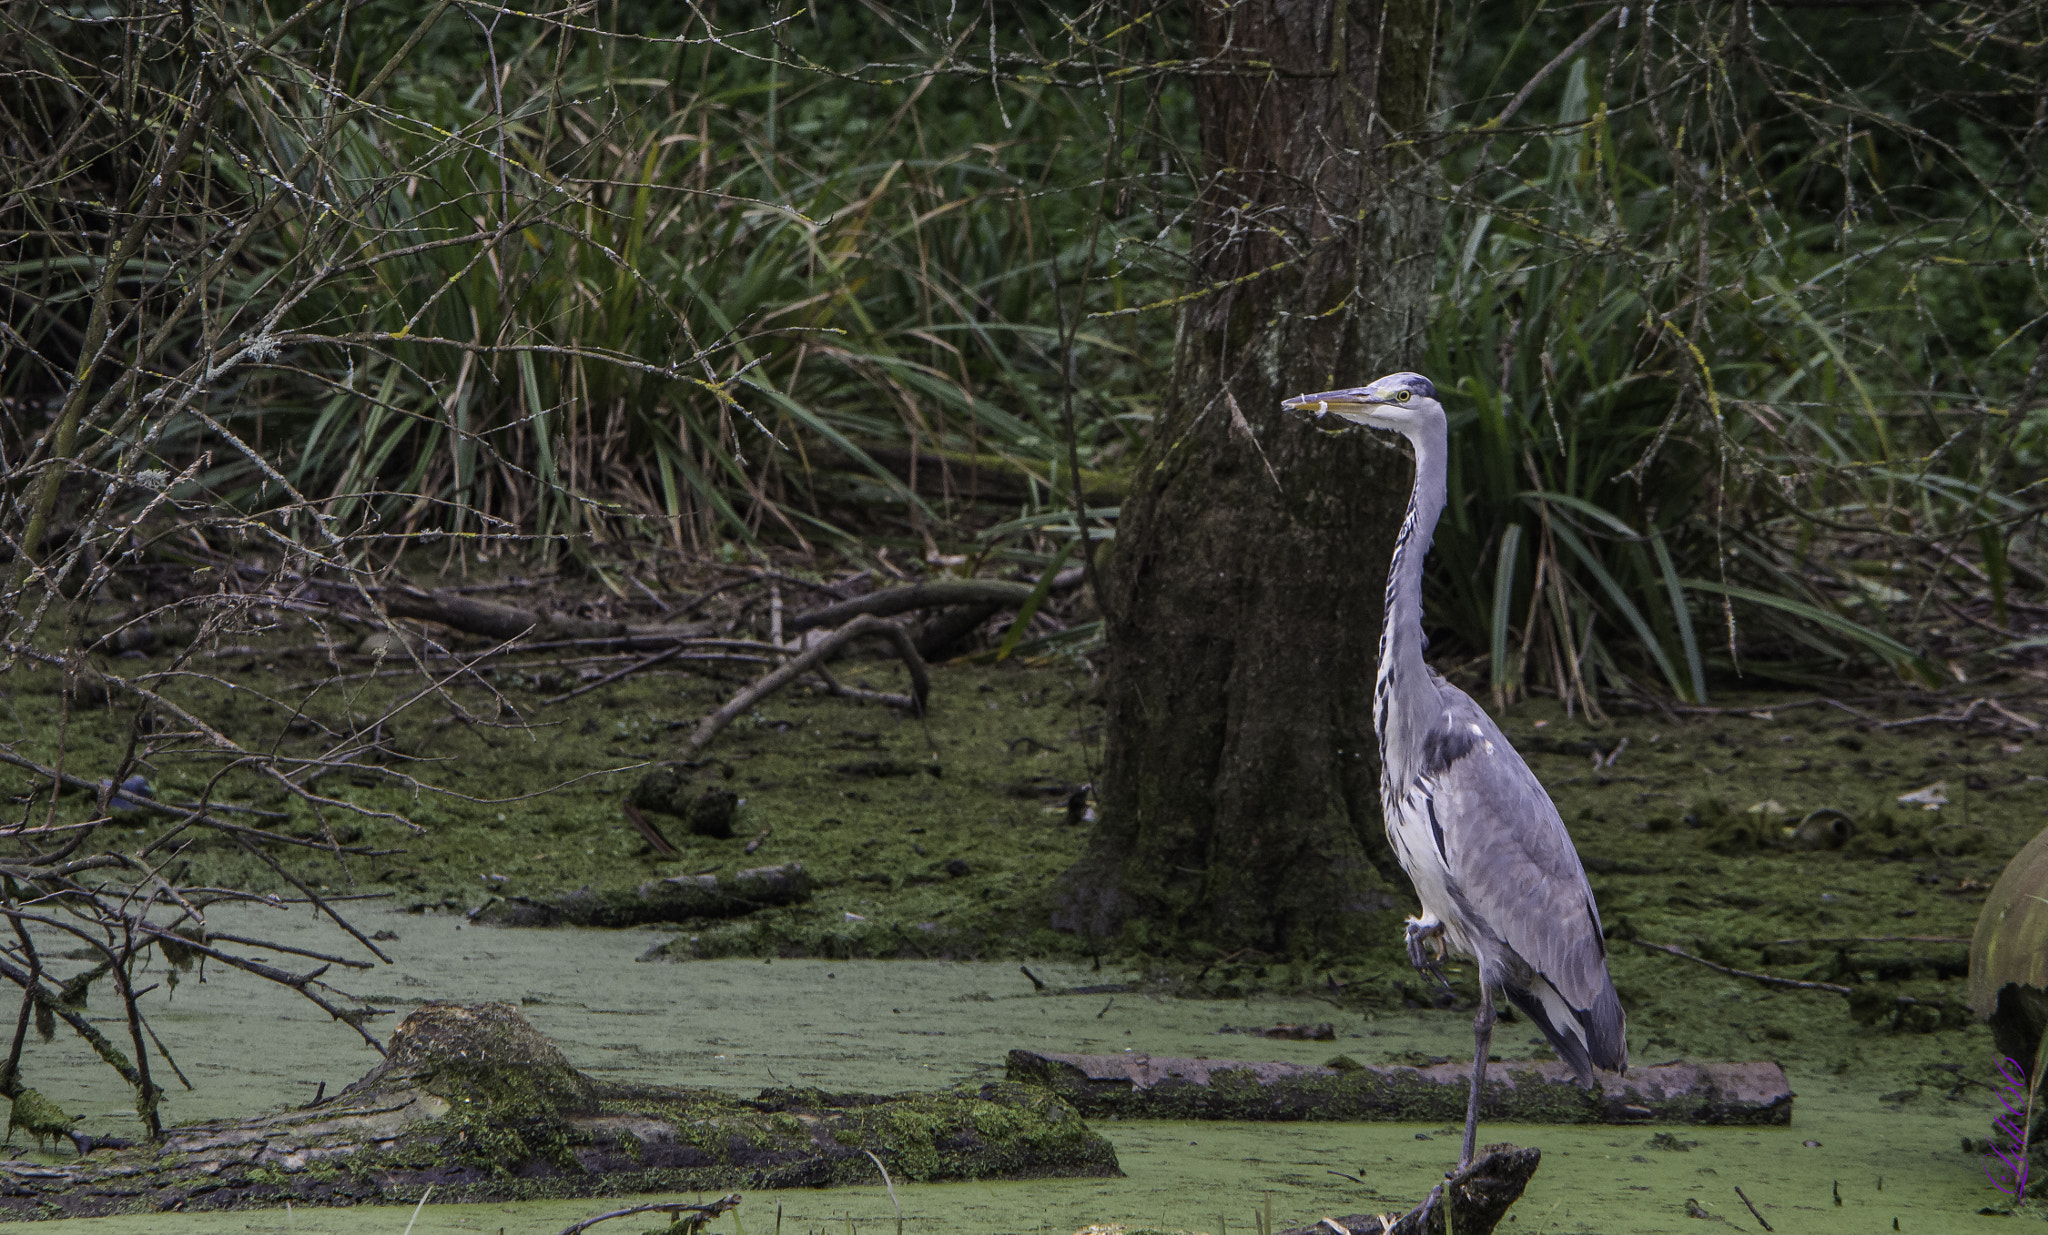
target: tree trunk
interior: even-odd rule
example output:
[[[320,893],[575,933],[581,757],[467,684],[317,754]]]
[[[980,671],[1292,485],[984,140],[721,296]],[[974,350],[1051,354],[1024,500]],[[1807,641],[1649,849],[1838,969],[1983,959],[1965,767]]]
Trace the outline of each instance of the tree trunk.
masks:
[[[1393,871],[1377,805],[1377,750],[1371,720],[1374,655],[1387,563],[1411,476],[1403,455],[1362,433],[1330,438],[1277,406],[1285,395],[1359,384],[1418,363],[1441,216],[1432,169],[1397,139],[1425,130],[1436,8],[1423,0],[1251,0],[1226,8],[1209,0],[1197,18],[1198,53],[1215,61],[1194,86],[1208,180],[1192,251],[1197,283],[1183,313],[1173,383],[1103,570],[1109,658],[1105,680],[1108,732],[1095,844],[1062,884],[1055,925],[1158,949],[1193,940],[1302,955],[1352,941],[1362,913],[1396,903],[1375,865]]]

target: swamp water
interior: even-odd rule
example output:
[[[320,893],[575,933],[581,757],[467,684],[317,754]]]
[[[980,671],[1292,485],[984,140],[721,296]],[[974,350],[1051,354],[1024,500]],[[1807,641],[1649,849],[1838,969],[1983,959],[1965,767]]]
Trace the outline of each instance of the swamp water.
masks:
[[[649,674],[552,706],[556,671],[516,665],[496,678],[533,728],[480,734],[405,710],[390,725],[421,771],[471,794],[409,794],[372,770],[322,783],[366,808],[402,812],[427,830],[337,816],[364,843],[408,852],[343,864],[309,857],[307,875],[335,893],[389,890],[392,899],[346,906],[365,931],[394,930],[394,966],[330,978],[401,1013],[422,999],[512,999],[585,1070],[609,1077],[732,1089],[808,1083],[839,1090],[930,1089],[997,1076],[1011,1047],[1320,1062],[1341,1051],[1363,1062],[1469,1056],[1470,976],[1451,968],[1460,1008],[1439,1011],[1400,955],[1398,902],[1355,952],[1290,965],[1239,955],[1174,967],[1178,982],[1148,997],[1144,977],[1031,960],[1050,987],[1131,982],[1118,996],[1040,996],[1011,961],[784,959],[780,957],[1078,955],[1079,944],[1041,928],[1049,887],[1087,843],[1062,803],[1089,778],[1100,719],[1082,674],[1057,668],[949,668],[937,674],[928,724],[838,699],[785,692],[727,731],[708,752],[747,802],[731,839],[673,835],[682,854],[660,859],[621,823],[618,800],[733,683]],[[1913,722],[1944,701],[1855,700],[1859,708],[1751,694],[1712,714],[1622,716],[1592,725],[1541,699],[1516,705],[1502,721],[1572,826],[1607,923],[1635,1061],[1778,1059],[1799,1093],[1790,1128],[1673,1130],[1658,1148],[1649,1129],[1486,1126],[1485,1137],[1542,1147],[1546,1158],[1507,1231],[1702,1232],[1686,1203],[1745,1232],[1760,1229],[1733,1191],[1739,1185],[1781,1232],[1951,1232],[1988,1223],[1976,1211],[2003,1203],[1961,1142],[1990,1133],[1994,1060],[1987,1030],[1931,1015],[1856,1019],[1839,996],[1763,988],[1627,942],[1670,943],[1727,965],[1930,1000],[1959,998],[1965,937],[1998,870],[2045,822],[2048,738]],[[1066,1233],[1093,1223],[1247,1233],[1268,1204],[1281,1227],[1413,1205],[1456,1156],[1456,1129],[1391,1125],[1108,1123],[1125,1179],[898,1186],[906,1231]],[[214,974],[147,997],[151,1019],[199,1090],[172,1090],[165,1115],[180,1122],[304,1101],[361,1076],[375,1055],[294,995]],[[490,894],[533,895],[789,861],[802,861],[819,886],[810,904],[677,931],[520,931],[458,926]],[[59,717],[54,685],[29,674],[0,686],[0,729],[19,752],[47,761],[68,732],[78,775],[103,776],[125,746],[130,718],[111,704]],[[215,655],[245,686],[170,680],[183,706],[264,748],[315,744],[253,689],[315,671],[238,652]],[[748,1234],[819,1232],[888,1231],[897,1214],[879,1180],[870,1189],[748,1194],[738,1216]],[[409,1208],[107,1218],[50,1228],[100,1232],[306,1231],[401,1235]],[[24,1078],[99,1133],[133,1134],[129,1095],[67,1035],[27,1053]],[[553,1232],[611,1205],[574,1201],[425,1209],[413,1231]],[[208,912],[218,928],[329,951],[349,949],[305,912],[218,906]],[[250,859],[203,837],[182,851],[196,881],[292,894]],[[385,708],[404,680],[378,677],[313,697],[330,728]],[[1334,1021],[1335,1044],[1218,1036],[1221,1025]],[[159,793],[189,798],[211,773],[199,757],[157,761]],[[231,774],[222,792],[288,812],[286,830],[320,834],[298,802],[269,800]],[[1502,1055],[1532,1054],[1526,1023],[1496,1031]],[[900,689],[891,666],[868,664],[853,684]],[[79,794],[56,804],[60,823],[92,808]],[[681,963],[634,964],[656,944]],[[124,826],[101,840],[131,846],[145,836]],[[648,1217],[597,1228],[637,1232],[660,1224]]]
[[[1226,1001],[1147,996],[1142,978],[1078,965],[1030,964],[1050,988],[1129,981],[1133,989],[1117,995],[1039,995],[1015,963],[729,959],[678,964],[634,963],[663,933],[505,930],[463,925],[460,917],[369,913],[357,921],[400,936],[386,945],[397,963],[357,978],[354,988],[401,1012],[425,998],[512,1000],[582,1068],[605,1078],[720,1087],[744,1094],[777,1083],[873,1091],[934,1088],[998,1077],[1008,1049],[1176,1054],[1318,1063],[1341,1050],[1365,1062],[1412,1053],[1457,1056],[1470,1049],[1466,1013],[1417,1009],[1364,1014],[1300,996]],[[1992,1114],[1987,1089],[1970,1085],[1955,1099],[1882,1094],[1940,1042],[1972,1062],[1988,1055],[1988,1033],[1977,1027],[1935,1035],[1853,1032],[1866,1065],[1838,1076],[1827,1066],[1786,1061],[1798,1097],[1791,1127],[1668,1129],[1486,1125],[1482,1138],[1542,1147],[1545,1161],[1507,1230],[1533,1232],[1693,1231],[1687,1199],[1744,1231],[1758,1228],[1733,1191],[1739,1185],[1781,1232],[1942,1232],[1974,1228],[1977,1208],[1999,1202],[1961,1138],[1983,1136]],[[1267,1206],[1282,1227],[1349,1213],[1406,1210],[1455,1158],[1457,1129],[1390,1124],[1212,1124],[1132,1121],[1096,1124],[1116,1145],[1126,1178],[897,1186],[906,1232],[1067,1233],[1089,1224],[1249,1233]],[[213,974],[205,984],[188,977],[151,1019],[198,1089],[169,1096],[166,1117],[181,1122],[309,1101],[322,1081],[332,1091],[369,1069],[376,1056],[345,1029],[285,992]],[[410,1206],[120,1217],[47,1224],[50,1235],[183,1235],[238,1231],[400,1235],[412,1218]],[[746,1193],[738,1219],[720,1218],[714,1232],[751,1232],[808,1232],[890,1231],[897,1213],[878,1178],[874,1187]],[[30,1058],[31,1082],[95,1132],[133,1133],[129,1096],[107,1069],[66,1038]],[[630,1201],[591,1200],[425,1207],[411,1230],[541,1235]],[[316,945],[329,929],[298,906],[283,911],[217,906],[215,927]],[[1334,1021],[1337,1043],[1218,1036],[1221,1025]],[[1786,1015],[1849,1023],[1833,997],[1767,995]],[[635,1233],[661,1224],[650,1215],[597,1228]]]

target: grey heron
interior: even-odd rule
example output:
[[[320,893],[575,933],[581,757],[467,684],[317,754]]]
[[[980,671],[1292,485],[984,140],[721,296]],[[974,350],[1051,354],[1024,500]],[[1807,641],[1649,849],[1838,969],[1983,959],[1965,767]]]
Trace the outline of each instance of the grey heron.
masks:
[[[1406,942],[1411,964],[1435,977],[1445,950],[1474,958],[1479,970],[1480,1002],[1474,1024],[1475,1054],[1459,1170],[1471,1165],[1498,991],[1532,1020],[1584,1086],[1595,1084],[1594,1068],[1626,1071],[1625,1017],[1611,980],[1599,915],[1584,869],[1555,804],[1489,714],[1425,662],[1421,591],[1424,562],[1446,500],[1447,420],[1433,383],[1417,373],[1385,375],[1368,386],[1289,398],[1283,407],[1402,433],[1414,448],[1416,478],[1393,552],[1386,592],[1374,695],[1374,724],[1380,748],[1382,808],[1390,841],[1420,900],[1422,913],[1407,920]]]

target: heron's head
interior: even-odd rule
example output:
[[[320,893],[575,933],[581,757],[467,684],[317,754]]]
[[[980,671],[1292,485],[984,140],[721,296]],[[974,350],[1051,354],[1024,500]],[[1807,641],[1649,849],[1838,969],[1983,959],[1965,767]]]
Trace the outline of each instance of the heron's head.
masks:
[[[1333,416],[1362,425],[1405,432],[1443,423],[1444,413],[1431,380],[1412,371],[1387,375],[1365,386],[1294,397],[1283,402],[1286,409],[1309,412],[1319,418]]]

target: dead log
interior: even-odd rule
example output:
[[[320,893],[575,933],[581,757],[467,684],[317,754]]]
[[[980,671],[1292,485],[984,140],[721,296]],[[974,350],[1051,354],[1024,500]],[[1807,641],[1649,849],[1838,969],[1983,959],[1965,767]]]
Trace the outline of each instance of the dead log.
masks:
[[[1027,601],[1036,583],[983,579],[947,579],[879,590],[786,619],[785,629],[792,632],[838,625],[860,615],[884,617],[919,609],[971,605],[993,605],[999,608],[1017,608]],[[1048,590],[1055,593],[1073,590],[1083,582],[1084,569],[1075,566],[1056,574]]]
[[[1351,1215],[1285,1231],[1280,1235],[1453,1235],[1487,1235],[1496,1230],[1511,1205],[1520,1198],[1540,1162],[1540,1150],[1505,1144],[1488,1145],[1470,1167],[1435,1187],[1424,1201],[1405,1215]]]
[[[661,922],[682,922],[695,919],[740,917],[764,908],[806,903],[813,893],[810,878],[799,862],[745,870],[724,878],[711,874],[680,876],[644,882],[634,889],[598,892],[587,887],[545,900],[502,894],[469,914],[471,921],[500,926],[547,926],[570,925],[618,928]]]
[[[1012,1050],[1008,1060],[1008,1079],[1047,1086],[1091,1117],[1161,1119],[1464,1122],[1470,1064],[1361,1066],[1343,1057],[1336,1066],[1178,1058],[1143,1055],[1071,1055]],[[1779,1065],[1767,1062],[1663,1065],[1633,1068],[1626,1077],[1602,1075],[1599,1089],[1581,1090],[1562,1061],[1510,1061],[1490,1066],[1481,1108],[1484,1120],[1541,1123],[1781,1125],[1790,1123],[1793,1094]]]
[[[437,1202],[474,1203],[641,1192],[694,1193],[874,1183],[878,1157],[896,1181],[1117,1176],[1115,1151],[1058,1098],[1038,1088],[999,1083],[980,1090],[859,1098],[841,1103],[813,1090],[768,1091],[752,1101],[704,1090],[608,1083],[580,1072],[509,1003],[422,1005],[393,1032],[389,1057],[335,1097],[306,1107],[171,1128],[160,1144],[104,1150],[58,1164],[0,1161],[0,1220],[303,1205],[413,1202],[430,1187]]]

